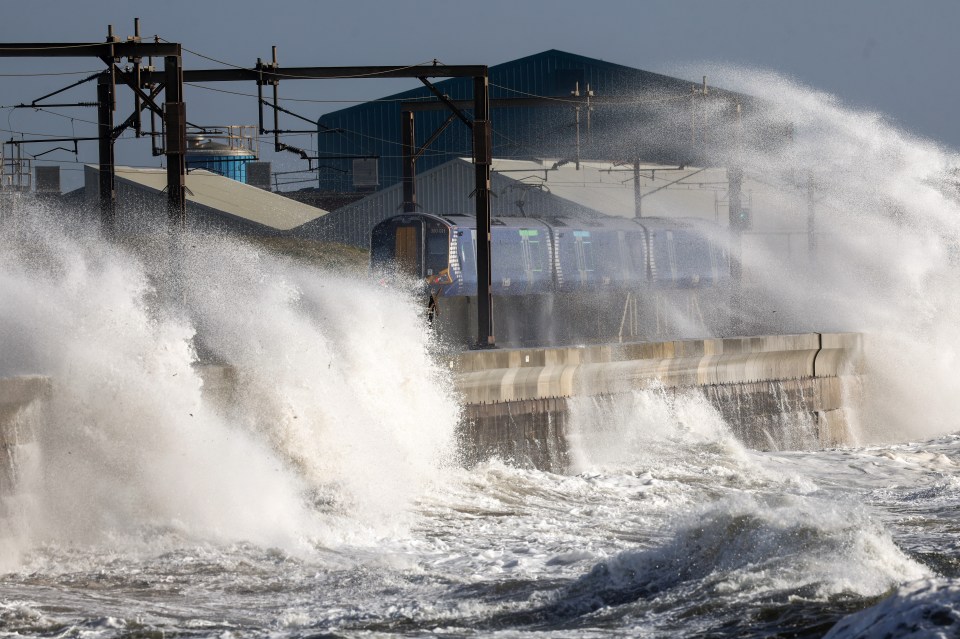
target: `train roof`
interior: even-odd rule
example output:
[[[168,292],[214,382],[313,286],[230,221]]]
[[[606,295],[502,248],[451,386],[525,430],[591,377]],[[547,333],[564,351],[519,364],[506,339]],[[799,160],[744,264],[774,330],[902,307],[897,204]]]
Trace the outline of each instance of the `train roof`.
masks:
[[[663,230],[671,230],[686,229],[712,235],[723,231],[723,227],[711,221],[692,217],[661,218],[651,217],[637,219],[633,218],[601,217],[586,219],[578,218],[495,217],[490,220],[493,227],[528,228],[552,228],[634,230],[644,229],[650,232],[657,232]],[[477,227],[474,215],[438,215],[426,213],[405,213],[388,219],[407,217],[426,217],[458,227],[473,229]]]
[[[490,224],[495,227],[500,226],[522,228],[547,228],[548,224],[542,219],[531,217],[493,217]],[[467,228],[476,228],[476,220],[474,216],[458,215],[452,215],[450,216],[442,216],[442,218],[457,226]]]
[[[690,217],[678,217],[676,218],[642,218],[639,222],[646,228],[651,231],[683,229],[698,230],[702,232],[716,232],[724,229],[717,223],[702,218]]]
[[[709,230],[718,231],[722,229],[718,224],[701,218],[657,218],[653,217],[637,219],[631,218],[601,217],[588,219],[572,218],[496,217],[491,220],[492,226],[503,226],[523,228],[546,227],[584,229],[598,228],[616,230],[635,230],[641,227],[650,231],[671,230],[681,228],[701,231],[705,232]],[[446,216],[436,216],[457,226],[467,228],[475,228],[475,217],[464,215],[448,215]]]

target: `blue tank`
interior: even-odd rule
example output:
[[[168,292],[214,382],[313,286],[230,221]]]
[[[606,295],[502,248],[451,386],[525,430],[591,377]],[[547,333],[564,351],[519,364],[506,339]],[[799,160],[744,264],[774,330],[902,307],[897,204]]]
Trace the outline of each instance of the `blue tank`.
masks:
[[[246,163],[257,159],[256,153],[248,149],[232,147],[226,144],[221,143],[203,135],[192,135],[187,137],[187,151],[185,155],[187,169],[203,169],[241,182],[246,183]]]

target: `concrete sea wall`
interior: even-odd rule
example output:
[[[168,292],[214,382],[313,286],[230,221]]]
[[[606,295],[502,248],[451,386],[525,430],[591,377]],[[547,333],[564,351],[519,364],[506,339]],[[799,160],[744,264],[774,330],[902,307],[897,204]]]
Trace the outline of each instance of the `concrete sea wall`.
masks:
[[[16,494],[14,487],[22,483],[26,477],[38,472],[37,464],[38,458],[35,428],[42,420],[41,412],[51,391],[49,378],[42,376],[17,376],[0,378],[0,566],[4,565],[10,557],[10,549],[16,546],[15,541],[20,535],[18,513],[27,507],[28,495]]]
[[[862,362],[861,336],[857,334],[812,333],[796,335],[635,343],[556,348],[501,349],[461,352],[447,362],[465,406],[459,435],[467,464],[495,455],[516,463],[552,470],[565,469],[568,457],[569,397],[590,397],[601,403],[652,386],[667,396],[696,391],[716,407],[741,441],[755,448],[791,449],[833,446],[850,442],[850,414],[860,400],[859,384]],[[0,495],[17,479],[17,453],[34,440],[29,417],[52,391],[50,378],[39,376],[0,378]],[[200,365],[206,396],[214,402],[231,403],[236,381],[234,371],[226,365]]]
[[[28,418],[29,414],[41,405],[50,392],[50,381],[48,377],[31,375],[0,378],[0,461],[0,494],[14,482],[18,466],[16,460],[20,449],[34,442],[33,420]]]
[[[469,462],[495,456],[545,470],[563,470],[568,460],[569,397],[593,397],[600,403],[634,391],[653,388],[667,396],[698,392],[718,410],[738,438],[748,446],[761,449],[800,449],[835,446],[851,442],[851,417],[861,399],[862,337],[851,333],[812,333],[793,335],[660,342],[543,349],[519,349],[466,352],[449,361],[466,404],[460,437]]]

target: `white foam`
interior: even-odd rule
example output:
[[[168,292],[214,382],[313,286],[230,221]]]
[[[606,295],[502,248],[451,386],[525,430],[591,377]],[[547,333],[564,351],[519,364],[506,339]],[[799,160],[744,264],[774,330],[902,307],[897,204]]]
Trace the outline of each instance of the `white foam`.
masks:
[[[400,530],[398,520],[414,497],[435,479],[449,451],[458,408],[447,392],[439,392],[427,345],[429,337],[413,304],[366,281],[293,265],[228,240],[191,236],[180,250],[181,261],[170,263],[177,250],[137,257],[90,234],[66,230],[41,211],[27,211],[15,223],[7,217],[0,229],[0,343],[4,351],[0,375],[23,373],[50,374],[54,385],[46,421],[37,431],[44,471],[37,484],[19,487],[41,497],[28,523],[30,538],[93,543],[112,532],[129,531],[136,538],[145,526],[169,527],[200,538],[249,541],[306,552],[316,543],[366,543]],[[221,411],[204,398],[192,343],[196,329],[224,362],[236,368],[241,386],[233,410]],[[324,500],[326,513],[316,511],[313,499]]]
[[[956,580],[938,579],[926,579],[901,586],[891,595],[871,608],[845,617],[828,632],[824,639],[840,639],[848,637],[867,639],[894,637],[902,639],[950,639],[957,636],[960,629],[960,584]]]
[[[620,396],[599,398],[575,397],[568,401],[570,413],[566,434],[569,442],[572,472],[582,472],[596,468],[636,467],[677,461],[679,456],[689,454],[693,448],[713,447],[721,455],[743,459],[743,448],[736,440],[716,409],[698,393],[691,391],[675,391],[655,385]]]
[[[729,603],[754,600],[763,596],[785,597],[788,593],[803,592],[823,600],[835,594],[880,595],[901,582],[930,577],[930,571],[904,555],[877,523],[850,506],[830,500],[792,496],[760,498],[741,493],[680,515],[671,540],[664,545],[638,551],[623,552],[603,562],[571,586],[563,601],[566,605],[587,610],[596,605],[597,598],[606,603],[620,603],[662,593],[681,592],[687,597],[729,597]]]
[[[233,243],[202,243],[189,259],[186,302],[190,315],[202,329],[206,345],[238,370],[240,383],[232,418],[251,431],[263,433],[277,450],[293,461],[314,488],[335,499],[356,515],[386,527],[432,482],[438,480],[440,467],[453,459],[453,434],[459,411],[448,377],[431,360],[430,337],[414,299],[358,276],[316,271]],[[216,250],[219,260],[206,258],[207,246]]]
[[[955,328],[960,322],[960,281],[956,276],[960,244],[960,194],[956,178],[960,157],[956,151],[903,132],[881,114],[848,108],[837,98],[769,72],[715,65],[695,70],[698,77],[705,69],[716,84],[764,98],[762,106],[744,108],[741,123],[709,158],[709,165],[719,167],[741,166],[744,170],[744,205],[750,208],[753,227],[742,237],[745,302],[739,322],[730,325],[728,334],[853,331],[866,335],[866,411],[856,420],[860,441],[870,443],[927,438],[955,430],[960,401],[953,379],[960,353],[960,339]],[[711,127],[711,117],[729,121],[734,105],[717,99],[713,110],[704,105],[705,135],[723,138],[725,126]],[[689,126],[689,112],[679,109],[664,114],[663,128]],[[816,259],[808,255],[807,223],[811,205],[815,213]],[[638,137],[656,126],[646,121],[635,124]]]

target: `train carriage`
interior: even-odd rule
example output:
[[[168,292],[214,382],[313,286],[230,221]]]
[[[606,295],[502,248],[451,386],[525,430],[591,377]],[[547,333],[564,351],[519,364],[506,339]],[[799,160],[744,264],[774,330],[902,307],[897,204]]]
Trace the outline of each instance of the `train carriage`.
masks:
[[[555,339],[577,340],[580,331],[569,327],[584,323],[584,316],[597,316],[589,322],[595,339],[603,339],[611,333],[622,339],[628,311],[637,316],[638,301],[653,309],[658,335],[663,336],[661,316],[678,312],[664,313],[663,306],[687,306],[702,317],[700,297],[713,294],[707,307],[716,307],[730,279],[729,256],[725,229],[704,220],[689,218],[645,218],[638,220],[606,217],[588,220],[563,218],[502,217],[491,220],[491,270],[493,294],[501,300],[496,306],[498,326],[511,325],[517,341],[546,343]],[[395,216],[376,225],[371,236],[371,259],[374,267],[389,267],[424,282],[433,301],[454,309],[463,323],[468,323],[468,307],[477,294],[477,236],[474,216],[412,213]],[[547,340],[530,326],[545,323],[553,324]]]

